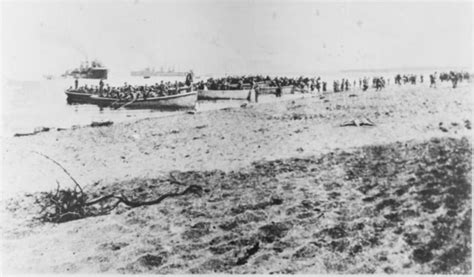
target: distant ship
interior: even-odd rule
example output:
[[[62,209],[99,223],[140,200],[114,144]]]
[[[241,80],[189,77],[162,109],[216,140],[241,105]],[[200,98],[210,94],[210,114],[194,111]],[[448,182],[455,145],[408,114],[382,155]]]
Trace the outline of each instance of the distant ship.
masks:
[[[107,79],[108,75],[108,69],[104,67],[101,63],[95,60],[93,61],[92,61],[90,65],[87,61],[85,63],[81,63],[81,67],[71,70],[73,71],[67,71],[61,76],[64,77],[69,77],[87,79]]]
[[[142,77],[147,78],[159,76],[174,77],[186,76],[189,72],[177,72],[173,69],[169,69],[166,71],[162,70],[164,69],[162,68],[158,71],[153,68],[154,69],[148,68],[143,69],[145,70],[133,71],[131,72],[131,76]]]

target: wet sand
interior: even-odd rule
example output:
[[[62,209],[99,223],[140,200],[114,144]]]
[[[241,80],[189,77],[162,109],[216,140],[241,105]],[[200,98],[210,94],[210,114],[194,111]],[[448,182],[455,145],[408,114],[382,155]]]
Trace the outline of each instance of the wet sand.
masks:
[[[456,179],[447,194],[445,187],[426,188],[428,181],[420,177],[434,172],[420,169],[429,166],[448,176],[470,177],[471,145],[472,85],[455,89],[445,88],[431,89],[419,86],[391,87],[381,92],[373,91],[318,95],[301,99],[188,114],[116,124],[109,127],[89,128],[43,133],[29,137],[3,139],[3,190],[7,195],[55,189],[57,180],[62,186],[72,186],[71,182],[61,169],[32,151],[44,153],[61,163],[93,196],[116,190],[140,199],[152,198],[177,188],[166,180],[170,171],[175,171],[181,182],[202,185],[205,193],[200,197],[190,195],[168,199],[161,204],[133,209],[120,207],[109,215],[83,219],[61,224],[44,224],[29,220],[36,210],[33,203],[34,195],[3,200],[3,217],[7,223],[2,225],[4,262],[10,272],[39,272],[204,273],[220,272],[237,273],[390,273],[471,272],[465,261],[469,247],[444,237],[440,246],[429,243],[444,234],[433,221],[450,220],[444,232],[458,232],[462,238],[467,239],[465,224],[470,224],[470,178],[467,185]],[[340,127],[341,123],[358,118],[369,118],[376,126]],[[450,206],[447,196],[460,200],[457,206]],[[452,252],[465,254],[448,259]]]

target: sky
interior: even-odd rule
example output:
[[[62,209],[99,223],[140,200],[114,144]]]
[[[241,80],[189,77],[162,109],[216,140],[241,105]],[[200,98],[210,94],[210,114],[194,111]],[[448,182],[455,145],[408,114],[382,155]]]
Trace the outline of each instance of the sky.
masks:
[[[2,75],[8,78],[16,78],[20,76],[37,77],[46,74],[56,75],[78,66],[84,60],[98,59],[111,70],[110,74],[124,74],[146,67],[173,67],[177,70],[187,71],[191,69],[198,74],[240,74],[259,73],[274,74],[307,73],[332,70],[421,67],[472,67],[472,23],[473,11],[471,2],[340,2],[231,0],[227,1],[208,0],[200,1],[185,0],[177,1],[45,1],[1,1],[1,29]]]

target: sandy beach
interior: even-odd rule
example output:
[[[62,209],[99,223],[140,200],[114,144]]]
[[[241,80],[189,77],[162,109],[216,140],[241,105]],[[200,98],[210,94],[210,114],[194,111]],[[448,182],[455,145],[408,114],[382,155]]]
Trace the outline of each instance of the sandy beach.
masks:
[[[83,127],[60,131],[51,131],[32,136],[2,139],[3,178],[2,183],[2,252],[5,272],[52,273],[214,273],[458,273],[471,273],[470,262],[472,111],[472,85],[465,83],[456,89],[446,87],[430,89],[425,86],[389,86],[383,91],[307,94],[304,98],[264,104],[250,103],[242,107],[186,114],[114,124],[108,127]],[[202,196],[190,195],[167,199],[162,203],[146,207],[130,208],[121,205],[109,214],[58,224],[42,223],[32,219],[39,210],[33,202],[39,192],[55,190],[58,182],[63,188],[74,185],[59,167],[35,152],[43,153],[62,164],[92,197],[120,191],[134,199],[149,199],[182,188],[168,181],[169,172],[173,172],[182,183],[203,186]],[[436,186],[427,194],[427,176],[437,170],[444,176],[446,186]],[[374,126],[339,126],[354,119],[373,121]],[[457,205],[451,207],[445,197],[458,199]],[[459,235],[455,240],[445,236],[448,231]],[[436,227],[449,221],[445,231]]]
[[[466,86],[455,90],[448,88],[436,90],[409,86],[400,88],[392,86],[382,92],[371,91],[321,95],[305,95],[303,99],[256,105],[252,103],[243,108],[236,108],[165,117],[157,119],[146,119],[131,123],[117,123],[109,127],[92,128],[87,127],[63,131],[52,131],[34,136],[3,139],[3,162],[6,167],[2,189],[7,194],[17,191],[35,192],[56,187],[56,179],[64,186],[72,184],[62,170],[33,151],[43,153],[55,159],[68,169],[81,184],[100,182],[108,183],[141,177],[154,178],[175,170],[181,171],[218,169],[228,171],[247,166],[254,161],[307,156],[331,151],[337,148],[347,148],[415,139],[423,140],[435,136],[461,137],[470,134],[470,130],[465,128],[465,120],[471,120],[472,87]],[[351,128],[339,126],[342,122],[365,117],[376,123],[376,127]],[[439,124],[445,125],[449,132],[440,131]],[[18,174],[26,169],[29,174]]]

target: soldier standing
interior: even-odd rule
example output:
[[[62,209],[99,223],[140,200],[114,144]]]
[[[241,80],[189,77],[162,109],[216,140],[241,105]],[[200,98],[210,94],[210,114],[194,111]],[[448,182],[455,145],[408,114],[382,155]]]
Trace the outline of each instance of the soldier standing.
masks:
[[[99,83],[99,92],[101,93],[103,89],[104,83],[102,79],[101,79]]]
[[[430,88],[432,87],[436,88],[436,78],[434,74],[431,74],[430,77]]]

